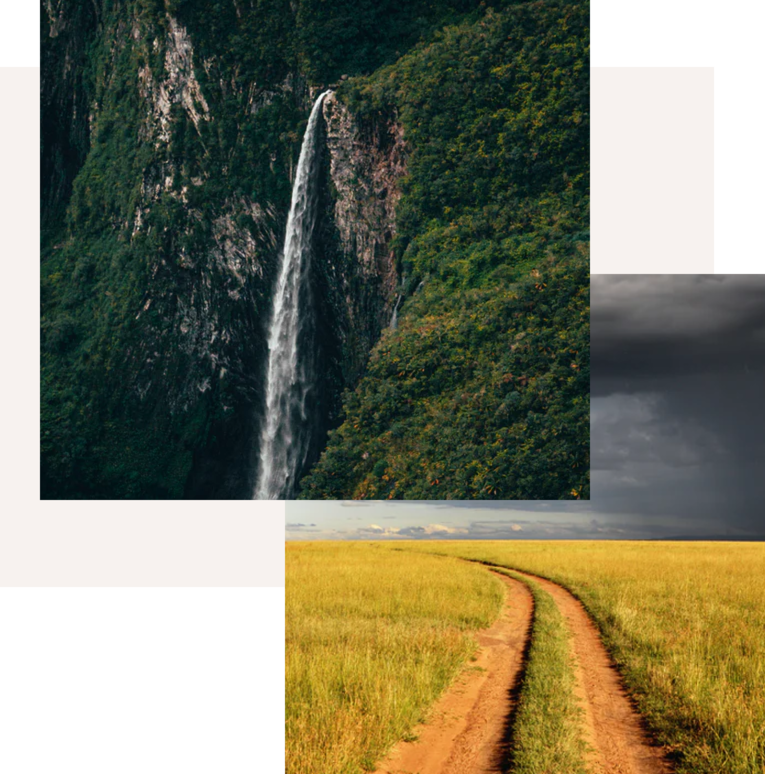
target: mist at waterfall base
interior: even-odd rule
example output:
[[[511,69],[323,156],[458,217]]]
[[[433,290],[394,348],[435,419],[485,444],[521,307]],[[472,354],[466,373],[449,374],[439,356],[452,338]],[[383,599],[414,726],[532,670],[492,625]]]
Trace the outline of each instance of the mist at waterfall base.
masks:
[[[293,495],[300,476],[308,463],[317,425],[312,421],[317,397],[317,358],[315,310],[310,278],[311,274],[312,240],[316,219],[318,191],[318,167],[321,151],[321,105],[329,91],[325,91],[316,99],[310,115],[301,149],[294,182],[284,244],[269,324],[265,406],[260,439],[257,479],[253,499],[288,499]]]

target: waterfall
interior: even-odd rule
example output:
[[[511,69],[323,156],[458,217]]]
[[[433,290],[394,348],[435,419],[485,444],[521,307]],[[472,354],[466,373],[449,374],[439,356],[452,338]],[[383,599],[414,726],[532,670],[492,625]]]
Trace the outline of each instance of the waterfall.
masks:
[[[300,351],[301,331],[310,323],[301,312],[306,306],[310,290],[307,282],[310,260],[311,238],[316,216],[318,142],[322,100],[331,91],[325,91],[317,99],[312,108],[301,149],[294,182],[280,270],[274,294],[268,341],[269,352],[267,369],[265,411],[260,441],[258,476],[253,499],[288,499],[293,495],[297,478],[306,459],[310,437],[309,419],[306,400],[312,388],[314,370],[310,354]]]
[[[398,324],[397,319],[398,309],[403,296],[400,293],[396,301],[393,311],[389,326],[391,330],[396,330]]]

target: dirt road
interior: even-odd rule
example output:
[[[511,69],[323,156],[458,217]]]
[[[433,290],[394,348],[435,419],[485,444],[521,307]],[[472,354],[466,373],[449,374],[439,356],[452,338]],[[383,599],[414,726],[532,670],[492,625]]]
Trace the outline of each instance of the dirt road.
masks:
[[[668,774],[672,771],[660,748],[651,744],[645,732],[639,715],[632,705],[623,687],[621,678],[603,645],[596,627],[582,605],[570,592],[549,580],[519,572],[518,574],[535,581],[550,594],[568,623],[572,636],[572,646],[576,662],[578,696],[585,713],[585,739],[591,749],[587,761],[589,770],[594,774]]]
[[[530,634],[533,605],[531,595],[525,583],[497,574],[506,586],[506,596],[502,614],[493,626],[476,634],[480,647],[476,661],[471,663],[433,709],[428,723],[415,728],[416,741],[399,743],[377,769],[375,774],[485,774],[503,772],[504,749],[522,666],[524,653]]]
[[[495,574],[506,584],[506,596],[502,615],[495,624],[477,635],[480,647],[476,661],[466,669],[433,709],[428,722],[415,729],[416,741],[399,743],[376,769],[375,774],[499,774],[507,770],[507,749],[512,731],[511,726],[521,680],[525,655],[530,640],[533,603],[530,591],[524,583],[501,574]],[[584,711],[584,736],[588,746],[587,766],[590,774],[671,774],[672,770],[661,749],[651,744],[637,712],[633,707],[595,626],[580,602],[564,588],[544,578],[518,572],[522,576],[534,581],[550,594],[566,621],[571,633],[577,685],[577,697]]]

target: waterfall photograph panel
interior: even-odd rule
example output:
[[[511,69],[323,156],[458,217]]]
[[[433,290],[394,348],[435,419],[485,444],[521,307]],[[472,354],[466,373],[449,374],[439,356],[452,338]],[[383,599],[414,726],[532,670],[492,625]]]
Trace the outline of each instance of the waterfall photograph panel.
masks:
[[[233,0],[76,0],[44,6],[41,29],[41,499],[589,500],[589,4],[549,0],[537,4],[502,0],[381,1]]]

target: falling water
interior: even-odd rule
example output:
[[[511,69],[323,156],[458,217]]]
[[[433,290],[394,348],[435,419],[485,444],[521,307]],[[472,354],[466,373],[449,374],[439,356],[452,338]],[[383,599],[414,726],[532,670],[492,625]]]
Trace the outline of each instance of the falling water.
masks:
[[[397,319],[398,311],[399,306],[402,299],[402,295],[400,294],[397,299],[395,304],[389,326],[392,330],[396,330],[398,323]]]
[[[313,364],[299,350],[301,328],[307,323],[301,316],[308,291],[307,277],[310,260],[310,245],[315,219],[317,185],[316,180],[321,103],[329,91],[325,91],[317,99],[312,108],[300,153],[293,189],[280,270],[274,296],[268,341],[269,351],[267,372],[265,413],[260,442],[258,478],[253,499],[285,499],[292,496],[298,476],[306,458],[310,433],[308,428],[307,397],[311,390],[314,373]]]

